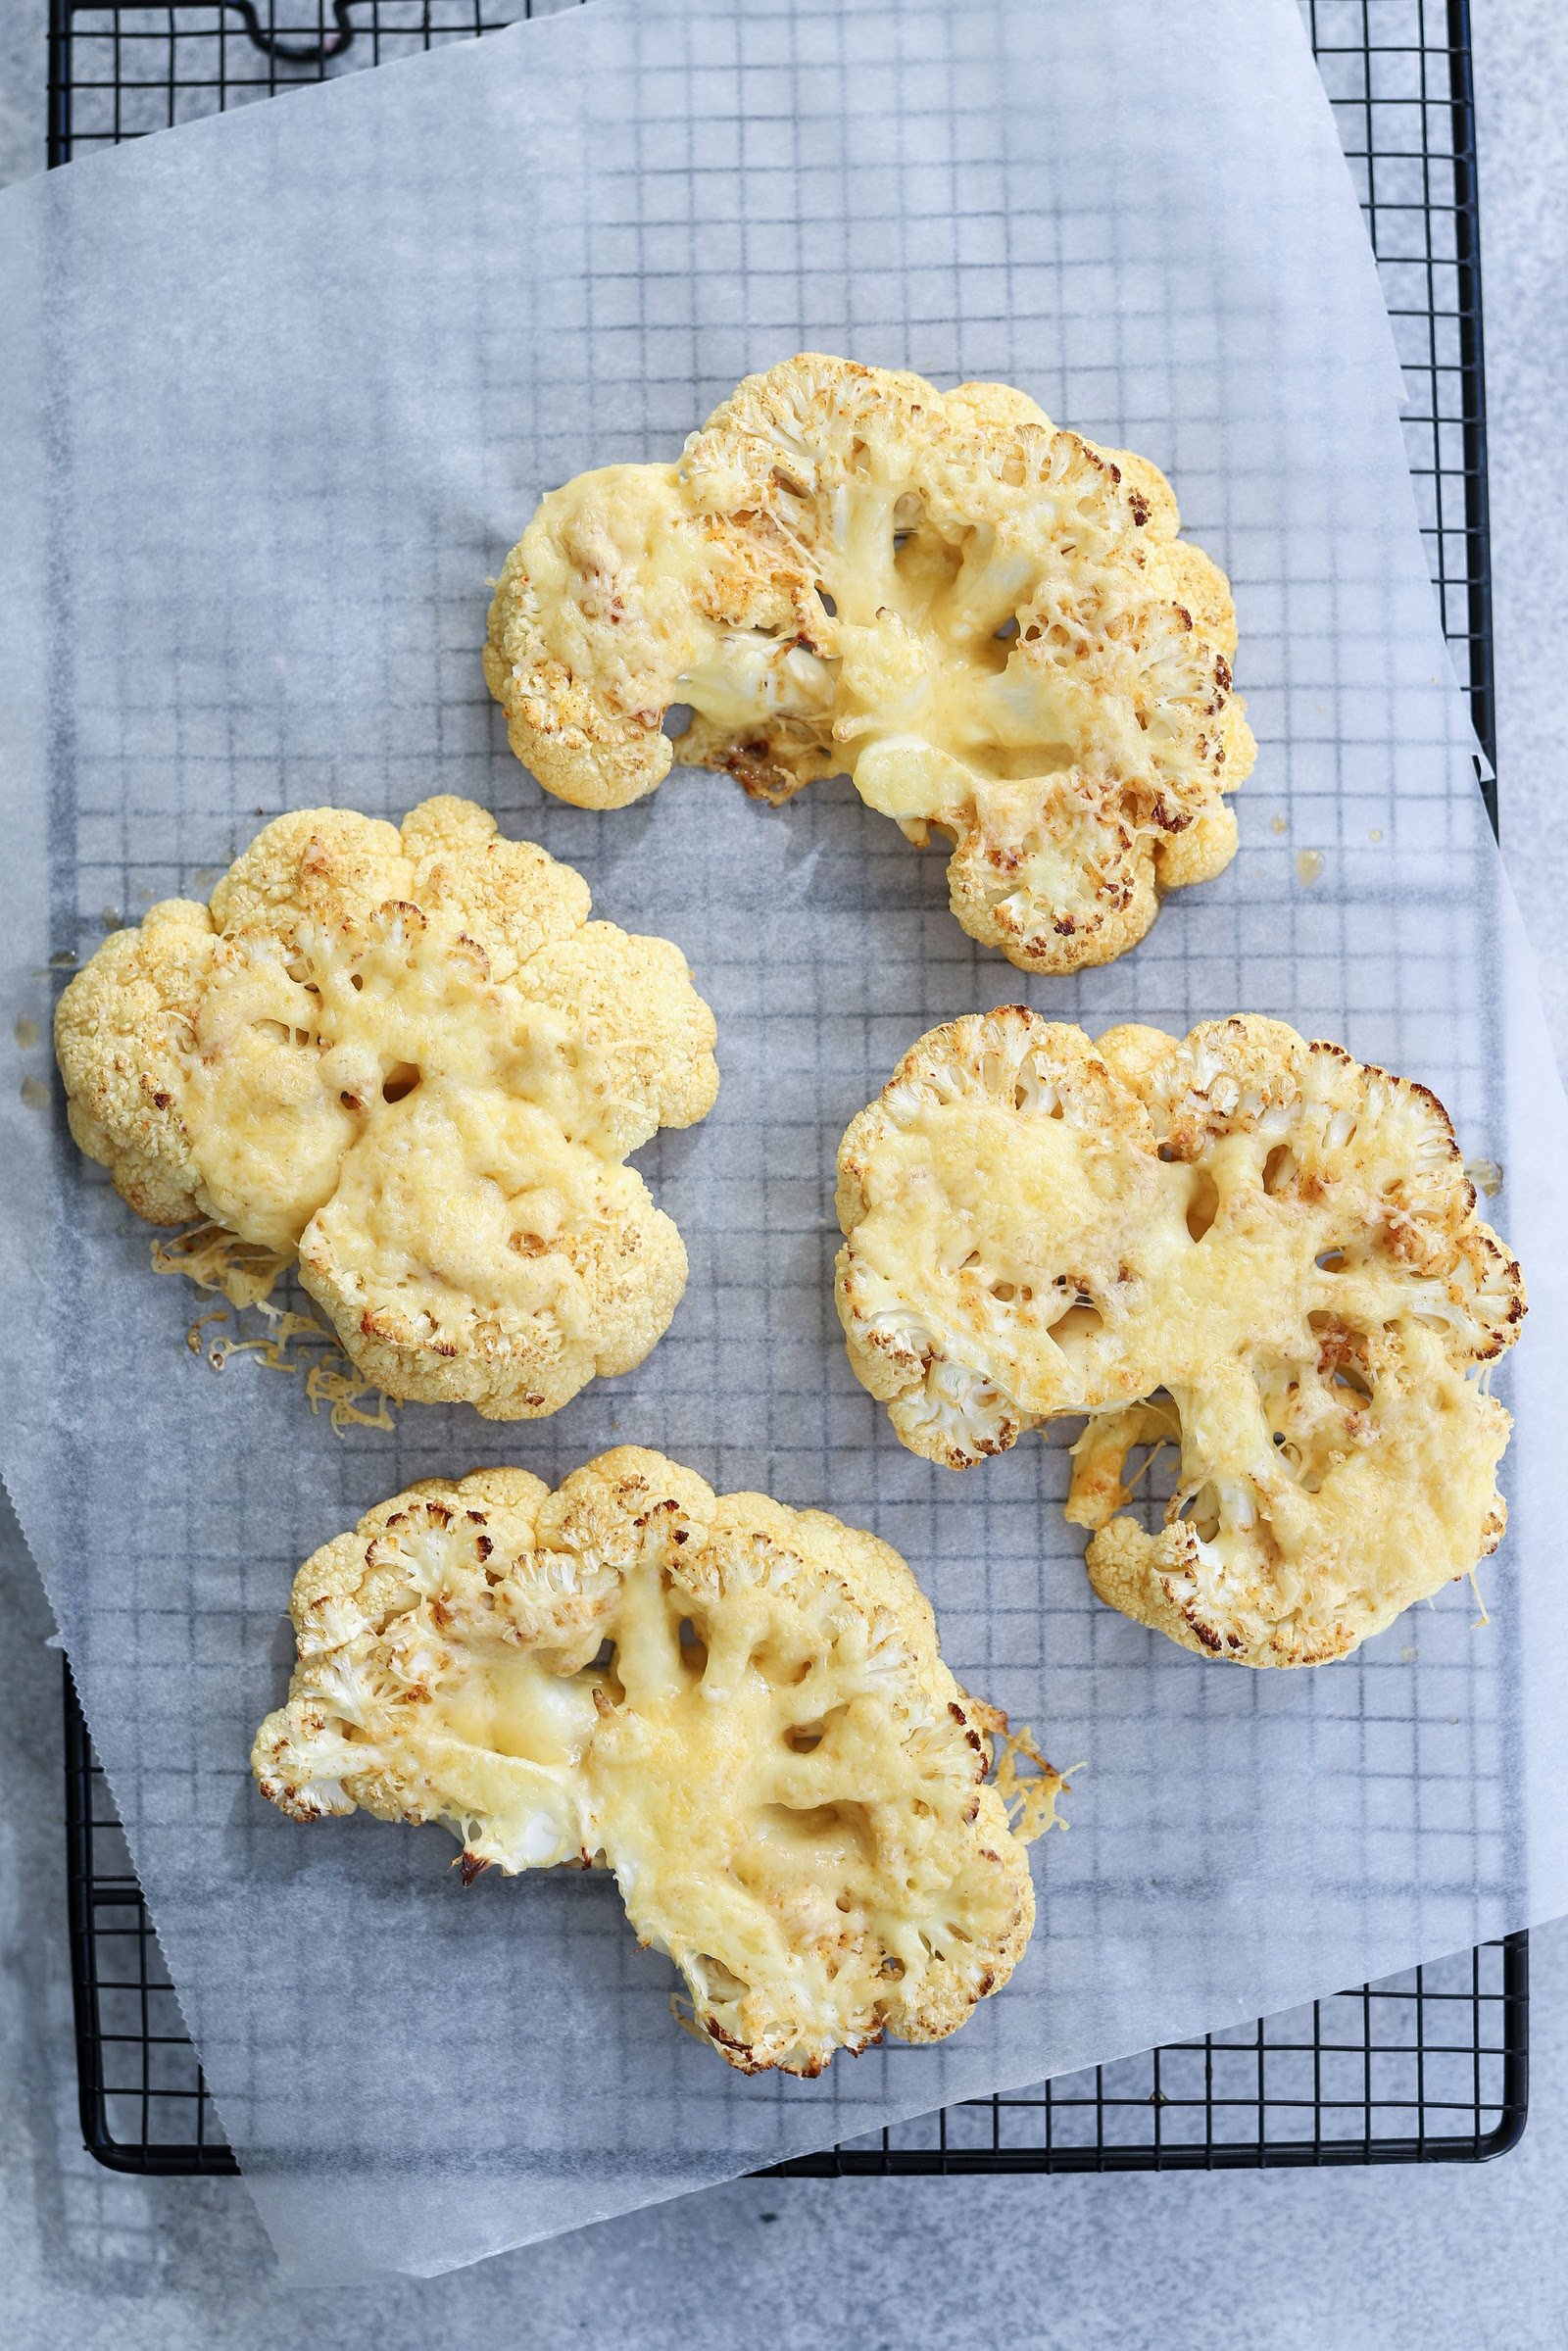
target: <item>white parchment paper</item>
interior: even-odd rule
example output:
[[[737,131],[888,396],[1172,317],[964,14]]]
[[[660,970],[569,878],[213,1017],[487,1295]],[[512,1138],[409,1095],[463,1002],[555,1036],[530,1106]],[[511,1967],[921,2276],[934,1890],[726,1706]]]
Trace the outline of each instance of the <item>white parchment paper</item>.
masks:
[[[1568,1124],[1510,897],[1488,831],[1411,507],[1391,335],[1345,165],[1292,0],[695,0],[592,7],[71,167],[0,208],[0,449],[9,478],[0,577],[4,1007],[45,1025],[59,965],[161,895],[197,892],[280,808],[328,801],[392,815],[435,790],[468,793],[585,871],[602,914],[680,941],[719,1017],[723,1093],[707,1125],[640,1158],[689,1244],[692,1281],[669,1337],[638,1372],[514,1430],[411,1406],[394,1434],[330,1435],[292,1384],[238,1360],[218,1380],[183,1349],[191,1295],[147,1271],[148,1235],[18,1080],[53,1078],[45,1046],[21,1048],[4,1095],[3,1465],[53,1601],[189,2021],[266,2222],[296,2276],[434,2271],[956,2099],[1250,2017],[1568,1908],[1558,1539],[1565,1289],[1557,1208]],[[1507,1544],[1485,1576],[1490,1628],[1461,1585],[1339,1667],[1268,1676],[1203,1664],[1094,1603],[1061,1504],[1062,1447],[1035,1441],[960,1478],[909,1456],[848,1372],[831,1300],[833,1153],[843,1127],[928,1024],[1017,998],[1091,1026],[1263,1009],[1429,1082],[1506,1181],[1494,1214],[1527,1264],[1533,1317],[1502,1385],[1517,1412]],[[359,1820],[296,1829],[259,1800],[245,1769],[252,1729],[285,1687],[289,1580],[310,1549],[411,1478],[510,1458],[551,1477],[627,1439],[666,1449],[713,1481],[841,1512],[902,1547],[934,1599],[953,1667],[1076,1763],[1070,1832],[1035,1849],[1042,1922],[1014,1983],[938,2050],[881,2049],[811,2083],[737,2078],[670,2026],[667,1964],[633,1947],[612,1884],[570,1873],[460,1888],[445,1837]],[[487,582],[543,491],[587,465],[669,454],[739,375],[804,347],[1027,387],[1054,416],[1167,468],[1191,530],[1233,573],[1259,763],[1241,801],[1242,854],[1218,883],[1179,894],[1133,955],[1070,984],[1026,978],[972,946],[948,914],[942,869],[837,783],[769,812],[718,777],[676,776],[647,805],[600,817],[547,801],[511,758],[479,678]]]

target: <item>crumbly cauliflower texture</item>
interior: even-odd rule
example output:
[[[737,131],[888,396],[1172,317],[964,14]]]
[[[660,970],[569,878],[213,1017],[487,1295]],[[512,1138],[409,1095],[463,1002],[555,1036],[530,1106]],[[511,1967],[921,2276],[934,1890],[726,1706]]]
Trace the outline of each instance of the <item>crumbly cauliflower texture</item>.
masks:
[[[1497,1546],[1506,1519],[1494,1480],[1511,1423],[1478,1375],[1513,1344],[1525,1306],[1520,1271],[1477,1209],[1446,1113],[1428,1090],[1255,1015],[1202,1024],[1182,1041],[1147,1026],[1118,1027],[1099,1039],[1011,1005],[931,1031],[906,1055],[881,1097],[852,1122],[840,1151],[838,1300],[854,1368],[912,1450],[958,1469],[1009,1447],[1026,1428],[1082,1414],[1066,1516],[1093,1531],[1086,1563],[1101,1597],[1192,1649],[1259,1666],[1317,1663],[1346,1653]],[[1163,1445],[1179,1447],[1179,1477],[1157,1532],[1129,1515],[1128,1454]]]
[[[735,2068],[815,2076],[838,2048],[859,2052],[886,2033],[914,2042],[945,2037],[1010,1975],[1028,1940],[1035,1907],[1027,1857],[986,1774],[999,1715],[961,1690],[940,1658],[932,1612],[902,1557],[869,1535],[750,1493],[717,1497],[699,1477],[654,1452],[625,1446],[598,1457],[556,1490],[508,1467],[411,1487],[317,1553],[298,1573],[291,1605],[299,1654],[288,1700],[258,1732],[251,1764],[265,1795],[301,1822],[361,1807],[388,1820],[443,1823],[462,1840],[465,1878],[491,1864],[509,1873],[569,1861],[609,1864],[640,1942],[669,1954],[686,1982],[698,2029]]]
[[[704,1117],[715,1097],[714,1023],[674,945],[589,920],[588,885],[534,845],[501,838],[487,810],[445,796],[420,805],[398,826],[340,809],[300,810],[270,823],[215,889],[210,905],[171,900],[108,939],[62,996],[55,1034],[74,1136],[138,1213],[160,1225],[205,1219],[284,1261],[298,1255],[301,1278],[364,1378],[396,1398],[469,1402],[490,1418],[553,1413],[592,1378],[639,1364],[665,1330],[684,1288],[687,1261],[678,1233],[623,1159],[663,1125],[686,1126]]]
[[[1204,553],[1182,539],[1171,487],[1150,462],[1057,428],[1026,395],[1001,384],[969,383],[945,396],[919,377],[807,353],[743,381],[670,465],[618,465],[581,475],[546,498],[503,570],[491,610],[485,671],[518,757],[549,790],[584,808],[619,808],[656,788],[672,762],[728,769],[759,797],[779,802],[814,779],[848,771],[862,798],[923,846],[934,830],[952,840],[952,908],[966,932],[1025,968],[1060,972],[1112,959],[1143,938],[1166,890],[1216,876],[1234,856],[1237,827],[1224,796],[1248,775],[1255,750],[1230,678],[1237,630],[1228,581]],[[692,712],[673,744],[662,728],[672,706]]]

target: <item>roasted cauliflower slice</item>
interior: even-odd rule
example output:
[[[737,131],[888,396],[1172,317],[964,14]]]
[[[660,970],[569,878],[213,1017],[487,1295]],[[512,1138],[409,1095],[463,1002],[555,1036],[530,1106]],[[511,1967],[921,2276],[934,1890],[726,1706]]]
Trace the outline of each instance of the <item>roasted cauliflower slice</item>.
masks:
[[[172,900],[106,941],[61,998],[55,1036],[74,1136],[138,1213],[161,1225],[201,1218],[298,1266],[355,1366],[394,1397],[469,1402],[490,1418],[553,1413],[594,1377],[639,1364],[666,1329],[685,1285],[686,1257],[678,1233],[623,1159],[663,1125],[689,1126],[715,1099],[714,1022],[675,946],[589,920],[588,885],[534,845],[501,838],[487,810],[442,796],[395,825],[334,808],[294,812],[269,824],[203,905]]]
[[[1025,1429],[1082,1414],[1066,1516],[1093,1531],[1086,1564],[1101,1597],[1192,1649],[1258,1666],[1317,1663],[1344,1654],[1496,1547],[1506,1520],[1494,1480],[1511,1423],[1479,1375],[1514,1343],[1525,1307],[1521,1273],[1477,1207],[1446,1114],[1429,1091],[1256,1015],[1201,1024],[1184,1040],[1133,1025],[1100,1038],[1010,1005],[931,1031],[906,1055],[880,1098],[851,1123],[839,1155],[837,1298],[854,1368],[912,1451],[958,1469],[1011,1446]],[[1127,1514],[1131,1451],[1179,1446],[1179,1478],[1156,1532]]]
[[[963,1692],[940,1659],[932,1611],[897,1552],[819,1511],[796,1512],[755,1493],[717,1497],[700,1478],[654,1452],[623,1446],[575,1471],[556,1493],[515,1468],[416,1484],[318,1552],[298,1573],[291,1605],[299,1652],[287,1704],[261,1725],[251,1762],[264,1795],[301,1822],[361,1807],[388,1820],[440,1822],[462,1840],[465,1878],[492,1864],[509,1873],[569,1861],[610,1866],[640,1942],[669,1954],[686,1982],[698,2030],[737,2069],[817,2075],[838,2047],[858,2053],[887,2033],[912,2042],[945,2037],[1010,1975],[1030,1935],[1035,1905],[1027,1857],[986,1774],[999,1715]]]
[[[547,497],[505,566],[492,605],[484,673],[507,714],[513,748],[548,790],[584,808],[618,808],[655,789],[673,761],[729,769],[757,796],[779,802],[816,778],[848,771],[863,799],[924,846],[933,830],[952,839],[951,906],[966,932],[1024,968],[1061,972],[1112,959],[1143,938],[1166,890],[1216,876],[1235,854],[1236,826],[1224,795],[1246,779],[1255,751],[1230,678],[1237,631],[1228,581],[1204,554],[1182,540],[1170,485],[1149,462],[1059,429],[1021,392],[972,383],[945,396],[919,377],[807,353],[742,382],[670,465],[617,465],[578,477]],[[673,743],[662,729],[674,705],[692,713]]]

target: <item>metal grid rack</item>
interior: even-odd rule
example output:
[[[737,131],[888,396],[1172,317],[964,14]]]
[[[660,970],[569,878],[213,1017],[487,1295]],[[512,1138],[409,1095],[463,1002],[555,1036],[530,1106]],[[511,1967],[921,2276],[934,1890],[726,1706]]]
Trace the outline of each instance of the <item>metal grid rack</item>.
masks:
[[[1336,1994],[1291,2014],[955,2108],[777,2168],[795,2176],[1144,2171],[1485,2160],[1513,2146],[1526,2123],[1528,2081],[1528,1938],[1522,1935],[1414,1970],[1382,1985]],[[70,1914],[82,2130],[87,2149],[110,2169],[159,2175],[231,2175],[237,2168],[208,2095],[68,1673],[66,1722]]]
[[[1484,2160],[1513,2146],[1525,2126],[1528,2083],[1528,1939],[1518,1935],[1295,2012],[938,2114],[778,2168],[791,2175],[1061,2172],[1250,2168]],[[1419,514],[1450,646],[1489,759],[1494,751],[1479,243],[1468,0],[1300,0],[1373,239],[1406,379],[1405,430]],[[534,12],[534,0],[179,0],[154,7],[123,0],[50,0],[49,164],[337,73],[496,28]],[[109,2168],[145,2173],[224,2175],[236,2169],[203,2081],[67,1670],[65,1698],[70,1917],[82,2128],[87,2149]],[[1494,786],[1481,783],[1495,826]]]

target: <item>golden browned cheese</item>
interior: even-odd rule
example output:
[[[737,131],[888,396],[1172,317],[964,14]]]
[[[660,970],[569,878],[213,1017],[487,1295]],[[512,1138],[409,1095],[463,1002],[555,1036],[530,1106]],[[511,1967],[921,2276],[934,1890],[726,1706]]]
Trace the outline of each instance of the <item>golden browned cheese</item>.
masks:
[[[690,1992],[696,2029],[740,2070],[818,2074],[836,2049],[861,2050],[887,2033],[913,2042],[946,2036],[1008,1977],[1028,1941],[1035,1906],[1027,1857],[986,1774],[999,1715],[961,1690],[940,1658],[932,1611],[901,1557],[869,1535],[750,1493],[717,1497],[700,1478],[655,1452],[623,1446],[575,1471],[555,1494],[523,1470],[483,1469],[456,1484],[430,1480],[393,1498],[305,1563],[291,1601],[299,1653],[288,1701],[258,1732],[251,1763],[266,1796],[302,1822],[362,1807],[389,1820],[441,1822],[463,1840],[465,1876],[493,1864],[510,1873],[568,1861],[609,1864],[639,1938],[672,1957]],[[1060,1781],[1047,1768],[1032,1788],[1042,1826]]]
[[[713,1021],[675,947],[590,920],[587,884],[532,844],[502,839],[486,810],[446,796],[417,807],[400,827],[340,809],[299,811],[270,823],[203,905],[172,900],[107,941],[61,998],[55,1036],[74,1138],[139,1213],[160,1224],[206,1218],[246,1244],[292,1258],[355,1365],[393,1397],[469,1401],[490,1418],[554,1412],[591,1378],[640,1363],[668,1326],[687,1275],[681,1238],[623,1160],[662,1124],[688,1125],[706,1115],[717,1088]]]
[[[929,1032],[905,1057],[881,1097],[851,1124],[840,1151],[838,1301],[854,1368],[912,1450],[958,1469],[1010,1446],[1025,1429],[1083,1414],[1066,1515],[1094,1531],[1087,1567],[1102,1597],[1193,1649],[1256,1665],[1296,1665],[1341,1656],[1495,1547],[1506,1520],[1494,1480],[1511,1422],[1479,1376],[1516,1338],[1525,1303],[1519,1268],[1484,1223],[1444,1108],[1428,1091],[1255,1015],[1200,1025],[1184,1040],[1133,1025],[1100,1038],[1011,1005]],[[1131,1515],[1130,1452],[1177,1447],[1180,1469],[1160,1525]]]
[[[952,841],[952,908],[965,930],[1024,968],[1062,971],[1109,960],[1139,941],[1167,890],[1218,874],[1234,855],[1237,827],[1224,796],[1246,780],[1255,750],[1230,680],[1237,630],[1228,581],[1202,551],[1180,539],[1175,497],[1153,465],[1058,428],[1020,391],[971,383],[944,396],[919,377],[807,353],[744,381],[670,465],[620,465],[582,475],[547,497],[504,568],[491,610],[485,677],[507,713],[514,750],[548,789],[585,808],[618,808],[657,787],[673,760],[730,770],[756,795],[778,802],[816,778],[847,771],[862,797],[923,846],[935,831]],[[662,728],[672,705],[691,712],[673,745]]]

